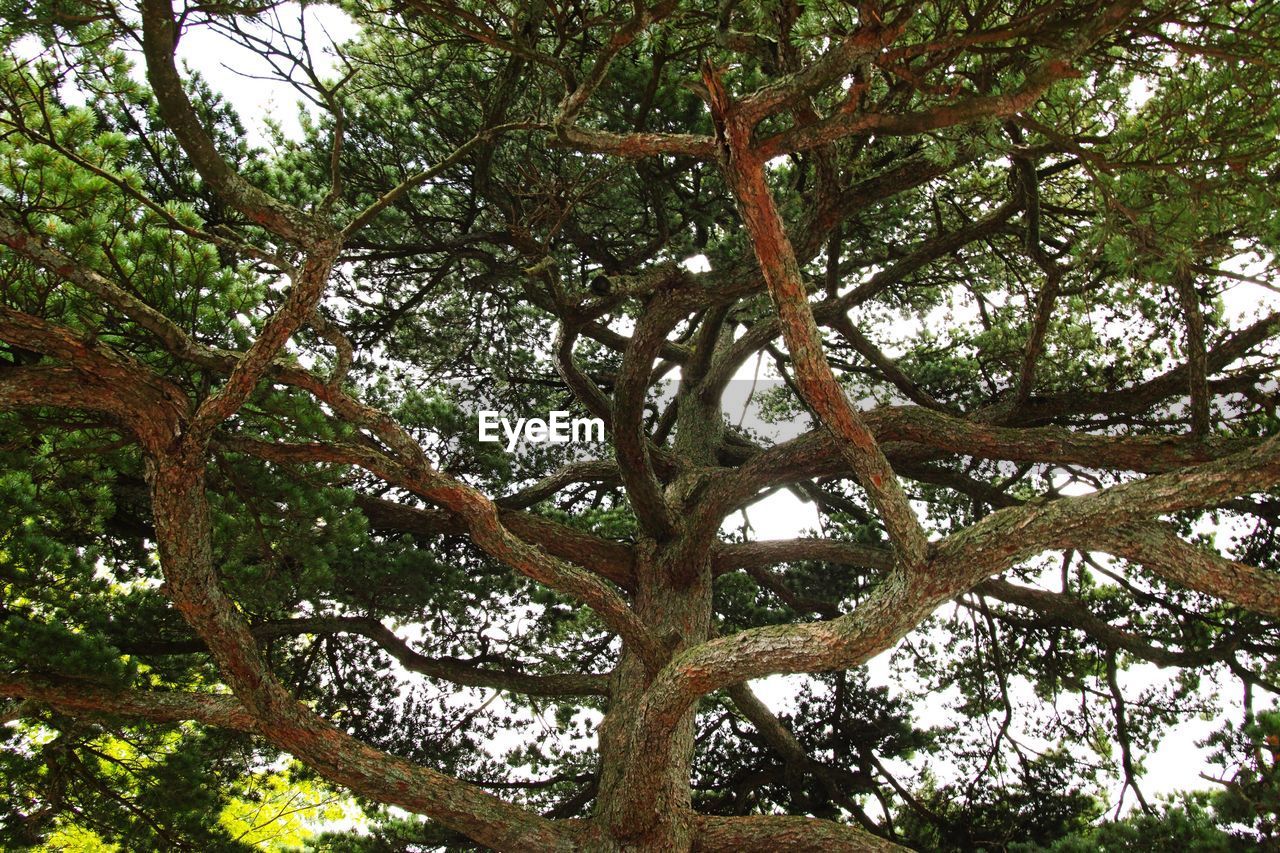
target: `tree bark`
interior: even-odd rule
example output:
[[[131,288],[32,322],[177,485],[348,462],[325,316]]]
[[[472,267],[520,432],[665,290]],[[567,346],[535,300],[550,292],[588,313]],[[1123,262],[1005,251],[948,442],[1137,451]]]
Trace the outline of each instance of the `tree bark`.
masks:
[[[602,850],[635,851],[687,851],[692,849],[692,809],[690,784],[694,746],[695,706],[690,706],[669,732],[656,741],[645,741],[634,725],[655,684],[636,655],[627,653],[615,672],[610,709],[599,729],[601,776],[597,817],[604,834]],[[694,583],[676,585],[668,582],[672,568],[649,542],[637,563],[636,611],[673,654],[706,640],[711,617],[711,567],[709,553],[705,553]]]
[[[472,785],[374,749],[323,720],[299,703],[279,682],[261,657],[248,624],[220,587],[212,556],[212,528],[204,481],[203,452],[181,441],[173,454],[150,461],[148,472],[160,559],[165,578],[164,591],[208,647],[223,677],[265,736],[278,747],[293,754],[333,782],[347,786],[360,795],[425,814],[485,844],[500,850],[572,850],[576,826],[553,822],[490,795]]]

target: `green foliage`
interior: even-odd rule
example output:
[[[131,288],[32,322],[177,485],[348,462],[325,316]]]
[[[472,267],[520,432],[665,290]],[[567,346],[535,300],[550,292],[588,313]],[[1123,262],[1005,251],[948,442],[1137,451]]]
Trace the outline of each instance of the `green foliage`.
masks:
[[[669,300],[678,307],[651,384],[697,375],[690,360],[709,321],[722,353],[776,315],[717,158],[604,155],[567,142],[556,118],[632,8],[615,2],[388,4],[347,0],[339,5],[359,31],[328,72],[287,35],[288,4],[189,3],[182,22],[269,55],[312,101],[291,137],[276,116],[254,124],[195,70],[182,69],[196,119],[233,173],[283,203],[339,225],[392,192],[396,199],[347,241],[323,298],[240,409],[215,430],[205,474],[218,582],[253,629],[274,673],[308,706],[369,745],[496,789],[503,797],[558,818],[590,816],[603,778],[595,729],[610,700],[461,686],[411,673],[413,657],[522,675],[606,674],[620,663],[619,643],[594,610],[505,566],[470,541],[463,520],[400,481],[306,450],[385,451],[370,414],[339,411],[334,388],[394,419],[438,470],[499,501],[496,514],[604,540],[636,567],[653,543],[615,469],[524,500],[521,493],[576,461],[613,461],[615,447],[505,449],[477,440],[476,411],[620,413],[573,394],[556,337],[573,338],[568,361],[607,398],[626,377],[629,336]],[[1210,351],[1239,343],[1222,299],[1244,257],[1267,268],[1280,248],[1278,38],[1274,3],[1151,3],[1018,114],[904,132],[858,132],[771,160],[768,177],[815,305],[854,324],[878,354],[824,325],[826,354],[852,400],[899,407],[909,395],[981,429],[1054,427],[1100,437],[1182,435],[1189,326],[1174,285],[1188,275]],[[925,850],[1275,850],[1280,829],[1280,718],[1255,693],[1275,693],[1280,632],[1273,621],[1118,562],[1069,551],[1018,563],[1005,578],[1070,606],[1029,607],[980,587],[929,615],[886,662],[787,681],[778,716],[809,758],[787,757],[723,694],[697,708],[692,800],[708,814],[804,814],[864,825]],[[0,0],[0,217],[165,319],[197,346],[199,358],[62,270],[12,247],[0,251],[0,307],[102,345],[162,378],[194,407],[226,387],[227,367],[276,317],[302,254],[196,163],[165,118],[138,59],[138,9],[98,0]],[[0,674],[100,689],[223,693],[225,682],[162,585],[149,490],[154,467],[115,412],[25,405],[0,412]],[[0,738],[0,845],[7,849],[396,851],[471,845],[439,825],[348,800],[256,738],[64,710],[34,701],[5,708]],[[892,3],[692,1],[621,48],[574,121],[585,132],[708,135],[718,132],[702,92],[704,62],[737,94],[784,81],[859,30],[909,11]],[[820,123],[807,116],[916,115],[1013,94],[1101,13],[1095,3],[937,3],[913,4],[901,32],[769,115],[754,131],[760,144]],[[1135,480],[1142,465],[1057,464],[1031,450],[963,456],[892,438],[887,446],[932,539],[967,528],[1001,509]],[[887,578],[879,568],[795,557],[754,572],[707,573],[713,634],[809,622],[857,610]],[[729,437],[705,455],[686,454],[654,386],[639,417],[663,491],[680,496],[742,475],[768,442],[765,426],[803,419],[792,353],[760,350],[759,430],[703,423]],[[1215,787],[1111,814],[1117,792],[1143,784],[1142,761],[1180,720],[1225,717],[1233,678],[1246,683],[1254,714],[1210,737]],[[1211,447],[1277,434],[1275,338],[1262,333],[1215,364]],[[874,500],[842,470],[805,456],[793,478],[756,490],[796,488],[825,540],[888,549]],[[1280,571],[1275,491],[1165,519],[1207,548],[1217,526],[1232,558]],[[73,358],[0,343],[0,384],[21,370],[78,367]],[[403,183],[487,130],[508,125],[426,181]],[[711,264],[708,278],[653,278],[696,255]],[[723,544],[750,541],[745,522],[693,567],[719,572]],[[326,378],[342,364],[342,380],[308,387],[281,378],[286,367]],[[1052,268],[1059,277],[1047,316],[1037,316]],[[403,646],[341,627],[389,628]],[[327,329],[339,331],[355,352],[349,365]],[[698,520],[690,499],[675,525]]]
[[[904,830],[908,838],[925,849],[986,851],[1028,849],[1085,829],[1101,810],[1097,799],[1080,780],[1075,758],[1065,750],[1054,750],[1020,763],[1013,779],[995,791],[967,789],[958,785],[925,785],[921,792],[919,809],[904,815]]]
[[[1179,850],[1194,853],[1226,853],[1230,851],[1257,849],[1252,842],[1236,838],[1225,831],[1212,811],[1205,806],[1206,795],[1187,795],[1178,802],[1162,804],[1156,813],[1135,812],[1120,820],[1107,820],[1085,830],[1056,840],[1045,846],[1028,843],[1019,843],[1009,846],[1010,851],[1026,852],[1048,850],[1058,853],[1085,853],[1089,851],[1103,851],[1119,853],[1126,851],[1154,851],[1158,853],[1174,853]]]

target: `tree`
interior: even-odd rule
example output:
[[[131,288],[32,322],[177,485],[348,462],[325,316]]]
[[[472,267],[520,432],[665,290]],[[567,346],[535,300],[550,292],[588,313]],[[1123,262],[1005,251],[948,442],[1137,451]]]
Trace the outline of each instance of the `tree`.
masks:
[[[0,400],[4,458],[0,695],[6,696],[4,844],[33,845],[68,831],[128,845],[240,850],[247,842],[211,821],[283,753],[367,805],[403,808],[369,835],[326,835],[328,850],[480,845],[511,850],[985,849],[1126,842],[1162,820],[1168,838],[1228,846],[1272,837],[1274,744],[1253,714],[1256,693],[1275,695],[1280,593],[1276,360],[1280,313],[1232,316],[1221,299],[1231,286],[1261,297],[1276,289],[1280,16],[1271,2],[675,2],[344,2],[360,34],[341,46],[335,72],[316,64],[325,36],[283,4],[6,0],[0,150]],[[300,134],[255,147],[230,104],[176,57],[185,39],[210,30],[253,51],[311,103]],[[1218,734],[1227,792],[1157,809],[1140,791],[1141,760],[1173,723],[1202,713],[1224,717],[1229,685],[1241,686],[1245,719]],[[603,421],[607,445],[530,444],[513,453],[478,439],[478,408],[529,418],[558,410]],[[791,541],[761,541],[735,519],[762,496],[787,491],[816,509],[821,529]],[[776,441],[724,415],[730,381],[753,373],[778,380],[759,400],[775,420],[813,421],[799,437]],[[776,674],[796,675],[792,710],[775,714],[751,683]],[[1108,778],[1145,814],[1098,830]],[[864,664],[896,646],[894,692],[869,680]],[[922,723],[921,700],[948,691],[952,724]],[[1175,674],[1129,678],[1145,662]]]

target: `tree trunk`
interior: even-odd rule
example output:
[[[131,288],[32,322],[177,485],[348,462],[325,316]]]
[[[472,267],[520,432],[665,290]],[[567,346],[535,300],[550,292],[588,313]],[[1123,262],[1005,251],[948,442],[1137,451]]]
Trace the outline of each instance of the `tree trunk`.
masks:
[[[660,743],[641,742],[635,728],[643,707],[652,697],[654,673],[646,671],[641,659],[626,651],[614,675],[612,703],[599,731],[601,775],[597,817],[603,834],[601,850],[634,851],[688,851],[693,849],[693,815],[690,784],[693,761],[696,705],[681,718],[672,735]],[[669,659],[710,637],[712,606],[712,569],[709,542],[701,531],[681,527],[680,536],[662,545],[646,539],[637,545],[635,607],[641,619],[662,643]],[[709,465],[724,425],[717,405],[703,405],[687,385],[681,389],[675,446],[687,457]],[[667,504],[688,509],[696,500],[704,477],[692,466],[666,487]],[[697,513],[685,512],[683,518],[696,518]]]
[[[635,654],[625,653],[614,675],[613,700],[599,731],[601,775],[597,815],[604,838],[600,850],[635,851],[687,851],[692,849],[690,780],[694,747],[694,708],[684,715],[672,736],[663,743],[638,743],[633,727],[650,695],[652,675]],[[704,556],[692,584],[672,584],[673,566],[654,552],[651,542],[645,544],[637,561],[637,609],[643,619],[665,643],[673,655],[706,639],[710,624],[711,602],[711,575],[709,554]]]

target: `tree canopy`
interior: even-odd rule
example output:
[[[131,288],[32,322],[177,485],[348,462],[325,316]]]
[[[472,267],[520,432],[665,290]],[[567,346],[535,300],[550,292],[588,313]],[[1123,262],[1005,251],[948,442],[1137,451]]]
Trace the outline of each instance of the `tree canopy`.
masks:
[[[1280,460],[1275,252],[1280,241],[1280,13],[1270,0],[636,1],[343,0],[355,37],[331,40],[308,7],[265,0],[0,0],[6,49],[0,64],[0,628],[0,844],[7,848],[227,850],[305,844],[329,851],[490,848],[504,850],[1240,849],[1279,842]],[[214,33],[305,102],[298,132],[247,115],[185,60],[191,39]],[[1143,763],[1176,724],[1213,719],[1204,790],[1162,800],[1144,793]],[[479,409],[518,419],[563,412],[604,423],[605,442],[481,442]],[[783,495],[815,520],[793,540],[760,539],[750,507]],[[786,675],[786,706],[759,692],[760,678]],[[349,792],[370,820],[356,830],[338,801]],[[747,421],[726,402],[746,394],[756,413]]]

